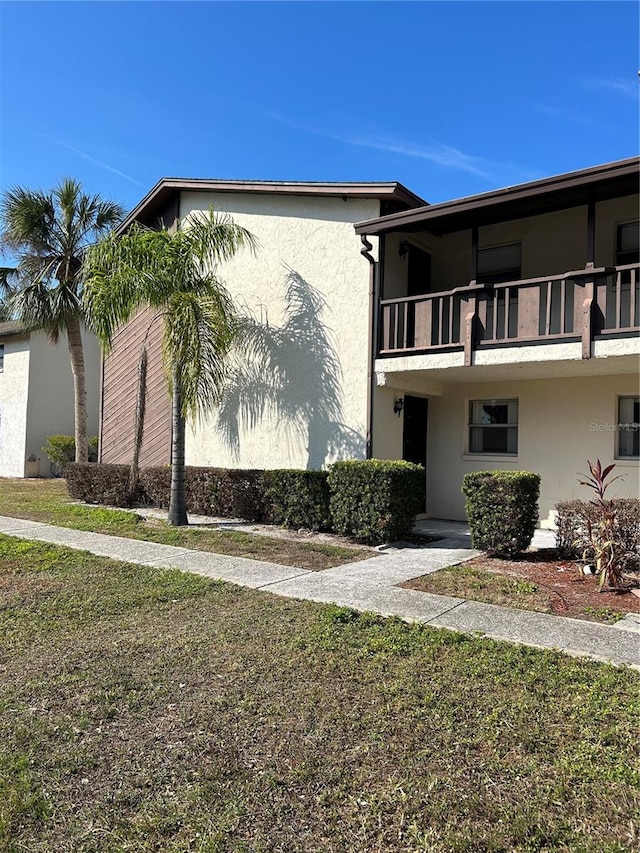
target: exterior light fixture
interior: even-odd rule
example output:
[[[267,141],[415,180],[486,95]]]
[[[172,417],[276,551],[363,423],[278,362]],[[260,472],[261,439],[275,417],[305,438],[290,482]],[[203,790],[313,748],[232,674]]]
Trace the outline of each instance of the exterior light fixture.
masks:
[[[405,403],[404,398],[397,398],[394,402],[393,410],[394,414],[396,414],[399,418],[401,413],[404,408]]]
[[[399,256],[404,259],[408,255],[410,248],[409,242],[405,240],[405,241],[401,242],[399,246]]]

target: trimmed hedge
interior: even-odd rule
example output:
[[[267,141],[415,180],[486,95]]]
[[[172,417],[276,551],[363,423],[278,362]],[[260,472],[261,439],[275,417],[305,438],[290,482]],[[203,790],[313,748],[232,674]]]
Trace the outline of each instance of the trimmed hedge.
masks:
[[[267,517],[267,509],[265,497],[265,471],[256,469],[197,469],[211,471],[210,503],[212,515],[245,519],[251,521],[265,521]]]
[[[140,502],[141,495],[130,496],[128,485],[130,466],[126,465],[107,465],[92,463],[73,463],[66,464],[64,472],[67,486],[70,497],[89,503],[94,503],[122,507],[127,507]]]
[[[565,558],[580,558],[593,559],[593,553],[590,549],[587,527],[588,523],[597,524],[600,514],[596,505],[590,501],[580,500],[559,501],[555,508],[557,512],[556,525],[556,545],[561,556]],[[616,520],[614,530],[616,541],[621,550],[629,554],[626,561],[627,568],[640,569],[640,498],[613,498],[612,503],[616,511]]]
[[[287,469],[265,471],[264,481],[267,508],[270,522],[292,528],[304,528],[316,531],[331,529],[330,497],[327,471]]]
[[[47,442],[41,449],[48,457],[51,463],[56,466],[62,475],[67,465],[75,461],[75,439],[73,435],[58,434],[54,434],[47,437]],[[98,457],[98,436],[93,436],[88,439],[88,461],[92,463],[96,462]]]
[[[463,480],[462,492],[465,496],[467,517],[469,522],[473,547],[493,555],[512,556],[529,548],[538,520],[538,502],[540,486],[540,475],[530,472],[497,470],[473,472],[466,474]]]
[[[352,460],[333,463],[329,472],[330,507],[334,530],[339,533],[352,536],[359,541],[376,544],[397,540],[410,534],[417,514],[423,507],[425,470],[422,466],[402,461],[365,460],[361,461]]]

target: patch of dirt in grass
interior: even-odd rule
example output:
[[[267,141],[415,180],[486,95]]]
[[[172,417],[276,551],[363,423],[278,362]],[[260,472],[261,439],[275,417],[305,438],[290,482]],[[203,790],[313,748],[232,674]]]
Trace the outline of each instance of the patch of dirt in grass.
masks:
[[[582,562],[559,560],[555,549],[530,550],[512,559],[489,557],[474,558],[468,562],[405,582],[400,586],[437,594],[444,594],[483,602],[609,624],[615,623],[627,613],[640,613],[640,599],[631,593],[599,592],[594,577],[582,574]]]

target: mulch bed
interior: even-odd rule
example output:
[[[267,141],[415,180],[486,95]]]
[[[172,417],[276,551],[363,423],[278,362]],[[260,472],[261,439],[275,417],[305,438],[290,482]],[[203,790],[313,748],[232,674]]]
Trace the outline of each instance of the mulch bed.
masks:
[[[595,577],[582,574],[582,561],[558,560],[556,551],[552,549],[541,549],[534,551],[529,551],[510,560],[485,557],[476,558],[468,563],[479,569],[504,575],[508,575],[527,580],[548,591],[550,595],[550,607],[553,614],[601,622],[609,622],[607,618],[598,618],[598,612],[607,609],[628,613],[640,613],[640,598],[629,592],[619,593],[608,591],[599,592]]]

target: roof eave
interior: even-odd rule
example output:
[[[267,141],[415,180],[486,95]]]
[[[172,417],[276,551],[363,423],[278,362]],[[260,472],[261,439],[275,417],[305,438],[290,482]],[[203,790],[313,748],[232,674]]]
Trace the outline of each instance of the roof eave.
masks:
[[[640,162],[640,158],[636,157],[547,178],[519,185],[503,188],[474,196],[470,196],[361,222],[354,225],[357,234],[375,235],[395,230],[401,230],[403,226],[412,226],[424,222],[426,227],[428,223],[441,218],[478,211],[509,202],[523,201],[557,193],[574,188],[600,183],[617,178],[637,175]]]
[[[231,181],[200,179],[162,178],[128,215],[118,227],[117,233],[122,233],[136,221],[143,221],[175,193],[188,191],[205,192],[236,192],[331,197],[374,198],[401,202],[413,209],[424,206],[427,202],[399,182],[362,183],[338,182],[285,182],[253,181]]]

